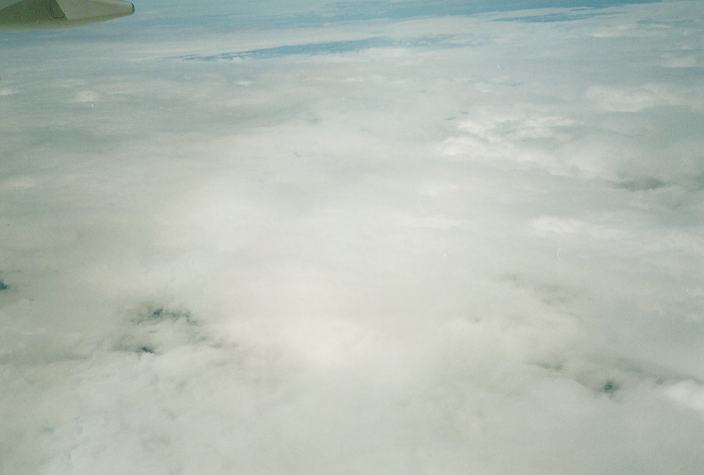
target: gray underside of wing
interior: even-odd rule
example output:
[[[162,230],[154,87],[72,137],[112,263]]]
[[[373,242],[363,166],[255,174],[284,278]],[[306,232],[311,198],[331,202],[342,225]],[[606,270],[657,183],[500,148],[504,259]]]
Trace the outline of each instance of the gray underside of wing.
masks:
[[[135,8],[130,2],[123,0],[0,0],[0,27],[10,28],[68,27],[92,22],[103,21],[132,14]]]

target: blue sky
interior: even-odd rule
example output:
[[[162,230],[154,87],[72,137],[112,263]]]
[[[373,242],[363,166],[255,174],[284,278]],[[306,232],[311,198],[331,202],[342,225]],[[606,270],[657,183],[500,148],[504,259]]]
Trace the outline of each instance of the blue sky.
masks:
[[[456,0],[348,1],[299,0],[288,2],[282,2],[277,0],[225,2],[205,0],[196,5],[192,3],[157,0],[145,0],[135,2],[140,14],[110,26],[94,29],[92,34],[106,34],[125,29],[131,34],[148,35],[148,30],[164,28],[179,29],[181,34],[204,30],[225,32],[238,30],[313,27],[334,24],[369,21],[394,21],[416,18],[444,16],[466,16],[491,13],[556,8],[583,9],[600,9],[622,5],[658,2],[656,0]],[[71,32],[62,36],[71,37],[78,33]],[[562,17],[542,17],[556,19]]]
[[[178,18],[185,23],[205,27],[213,23],[217,24],[231,22],[231,28],[242,28],[318,26],[322,24],[375,20],[399,20],[411,18],[439,16],[464,16],[495,12],[503,12],[519,10],[556,8],[585,8],[598,9],[622,5],[657,2],[657,0],[460,0],[406,0],[390,2],[382,0],[372,1],[321,1],[311,0],[284,2],[270,0],[259,2],[247,2],[227,3],[207,1],[198,4],[196,9],[192,5],[145,1],[139,6],[144,16],[151,16],[158,12],[160,18],[165,20]]]

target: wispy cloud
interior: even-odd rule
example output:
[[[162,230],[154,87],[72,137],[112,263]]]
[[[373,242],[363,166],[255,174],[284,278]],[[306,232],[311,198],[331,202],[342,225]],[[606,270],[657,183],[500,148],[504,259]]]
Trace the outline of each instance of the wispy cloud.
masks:
[[[398,39],[383,37],[376,37],[352,40],[285,45],[237,52],[227,52],[214,55],[185,55],[179,59],[190,61],[235,61],[249,58],[258,59],[267,59],[278,58],[283,56],[302,55],[342,54],[380,48],[427,48],[458,47],[462,45],[450,42],[451,37],[439,35],[434,36]]]

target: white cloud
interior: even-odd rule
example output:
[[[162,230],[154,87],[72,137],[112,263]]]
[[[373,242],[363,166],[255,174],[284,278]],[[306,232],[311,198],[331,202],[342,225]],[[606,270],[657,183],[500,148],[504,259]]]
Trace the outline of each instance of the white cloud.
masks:
[[[93,103],[97,102],[101,100],[100,94],[95,91],[86,90],[78,92],[75,96],[75,102],[82,103]]]
[[[595,102],[602,108],[608,111],[625,112],[636,112],[647,108],[683,105],[687,102],[670,92],[665,87],[655,84],[645,84],[638,87],[626,89],[613,88],[602,86],[592,86],[587,89],[586,94],[588,99]]]
[[[696,411],[704,412],[704,389],[702,385],[690,380],[686,381],[682,381],[672,385],[666,389],[666,394],[674,401]]]
[[[16,93],[0,97],[5,119],[0,123],[0,396],[0,472],[16,474],[218,473],[698,473],[703,461],[698,442],[704,435],[701,403],[704,282],[702,119],[704,95],[692,66],[668,67],[668,58],[700,57],[699,3],[675,2],[604,10],[606,15],[566,22],[493,22],[510,14],[375,22],[203,35],[197,42],[160,29],[149,49],[66,37],[47,44],[22,43],[22,55],[6,55],[2,73]],[[187,55],[207,56],[297,44],[298,53],[236,62],[182,61]],[[300,45],[358,40],[389,37],[388,47],[300,55]],[[441,33],[452,40],[405,48],[399,42]]]

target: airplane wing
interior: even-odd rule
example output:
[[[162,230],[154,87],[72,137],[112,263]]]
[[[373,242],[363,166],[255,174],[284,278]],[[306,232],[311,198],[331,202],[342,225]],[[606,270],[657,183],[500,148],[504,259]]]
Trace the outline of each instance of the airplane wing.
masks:
[[[78,26],[83,24],[97,22],[134,14],[134,5],[128,1],[122,0],[0,0],[0,29],[49,28]]]

